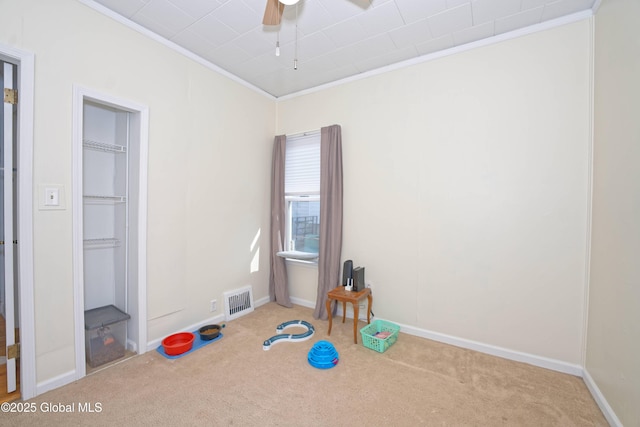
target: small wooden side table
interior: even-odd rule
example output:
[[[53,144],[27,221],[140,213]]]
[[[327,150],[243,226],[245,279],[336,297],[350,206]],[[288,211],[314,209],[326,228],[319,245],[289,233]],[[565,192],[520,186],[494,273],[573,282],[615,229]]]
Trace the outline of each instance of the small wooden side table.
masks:
[[[371,288],[366,288],[360,292],[346,291],[344,286],[339,286],[328,292],[327,296],[326,307],[329,322],[328,335],[330,335],[332,327],[332,316],[333,318],[331,307],[333,301],[341,301],[343,305],[343,316],[342,323],[345,323],[346,313],[346,303],[349,302],[353,304],[354,318],[354,325],[353,329],[354,333],[354,343],[357,343],[357,329],[359,313],[359,301],[365,297],[368,299],[367,323],[370,323],[370,316],[372,304]]]

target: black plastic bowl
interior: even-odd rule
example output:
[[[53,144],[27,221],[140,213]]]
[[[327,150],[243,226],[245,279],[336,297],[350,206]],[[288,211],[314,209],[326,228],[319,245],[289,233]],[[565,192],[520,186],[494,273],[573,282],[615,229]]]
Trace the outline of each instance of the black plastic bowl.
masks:
[[[225,324],[220,325],[214,324],[212,325],[206,325],[200,328],[199,331],[200,338],[204,341],[212,340],[218,337],[220,333],[221,329],[225,327]]]

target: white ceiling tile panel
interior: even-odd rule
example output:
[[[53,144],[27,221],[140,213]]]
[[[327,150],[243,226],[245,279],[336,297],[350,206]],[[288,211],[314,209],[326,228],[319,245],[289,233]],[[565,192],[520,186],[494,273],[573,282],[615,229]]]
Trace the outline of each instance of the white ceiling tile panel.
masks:
[[[283,24],[279,26],[262,26],[262,30],[264,34],[265,39],[271,41],[274,45],[279,38],[281,44],[289,42],[295,40],[296,36],[296,30],[295,25]],[[304,33],[298,29],[298,37],[304,36]]]
[[[392,0],[370,0],[372,7],[379,7],[385,5],[386,3],[393,2]],[[422,1],[424,0],[419,0]],[[427,0],[429,1],[431,0]]]
[[[331,60],[337,64],[339,64],[342,66],[345,64],[349,64],[354,62],[354,55],[358,48],[360,42],[355,44],[349,45],[335,50],[328,55]]]
[[[281,92],[287,90],[283,93],[290,93],[289,90],[291,90],[289,83],[288,76],[283,71],[279,71],[258,77],[254,83],[260,87],[268,93],[275,95]]]
[[[382,35],[367,39],[333,52],[329,56],[338,64],[344,64],[355,63],[388,53],[396,49],[394,44],[390,37],[386,34],[382,34]]]
[[[329,82],[336,73],[335,69],[342,69],[329,61],[325,58],[308,61],[299,61],[297,70],[293,70],[293,63],[289,63],[285,68],[266,74],[260,76],[255,80],[260,82],[277,80],[277,75],[285,75],[294,80],[296,84],[310,85],[315,86]],[[350,69],[351,72],[357,72],[357,70]],[[344,75],[339,76],[344,78]]]
[[[551,3],[558,0],[522,0],[521,10],[525,11],[525,10],[529,9],[536,8],[543,6],[548,3]]]
[[[231,28],[211,15],[208,15],[193,24],[189,29],[198,35],[216,46],[220,46],[229,41],[239,36],[239,34]]]
[[[336,46],[344,46],[358,42],[367,38],[367,36],[364,30],[356,19],[348,19],[325,29],[324,33],[333,41]]]
[[[371,36],[397,28],[403,25],[404,22],[394,1],[390,1],[370,10],[365,14],[360,15],[357,17],[358,21],[367,35]]]
[[[263,33],[257,29],[256,30],[245,33],[233,40],[233,43],[243,49],[252,56],[258,56],[269,51],[275,50],[275,44],[265,38]]]
[[[536,7],[538,8],[528,9],[516,14],[499,19],[495,21],[495,35],[500,34],[540,23],[542,17],[543,7]]]
[[[399,50],[395,50],[383,55],[374,57],[366,60],[360,61],[357,65],[361,72],[377,69],[388,65],[398,63],[418,56],[417,50],[414,45]]]
[[[241,1],[237,0],[230,1],[214,10],[210,15],[224,23],[235,31],[241,33],[249,31],[259,26],[262,27],[262,19],[256,20],[253,11]]]
[[[99,3],[125,17],[129,18],[135,14],[139,10],[147,4],[149,0],[143,1],[145,0],[96,0],[97,3]]]
[[[447,8],[454,8],[461,5],[466,3],[470,3],[470,0],[446,0]]]
[[[185,48],[198,55],[203,56],[210,52],[216,48],[216,46],[192,31],[193,30],[187,29],[174,36],[171,40],[175,43]]]
[[[301,91],[306,87],[308,87],[304,81],[300,81],[300,78],[286,73],[283,73],[281,82],[280,87],[285,87],[288,93]]]
[[[257,13],[260,17],[260,23],[265,10],[266,4],[266,0],[242,0],[243,4],[244,3],[250,8]],[[193,0],[196,1],[200,2],[203,0]]]
[[[178,32],[177,30],[168,28],[144,15],[135,14],[131,19],[132,21],[153,32],[167,39],[170,39],[175,36]]]
[[[317,57],[309,60],[304,60],[300,61],[299,72],[307,74],[321,74],[328,73],[332,70],[336,68],[340,68],[340,66],[331,60],[331,58],[326,55],[321,57]],[[287,62],[287,67],[291,67],[291,64]]]
[[[419,43],[423,42],[432,38],[428,23],[426,19],[421,20],[413,23],[393,30],[388,33],[398,48],[402,48]]]
[[[437,51],[448,49],[454,46],[452,34],[448,34],[432,40],[427,42],[416,45],[417,50],[420,55],[425,55],[433,53]]]
[[[237,69],[241,69],[243,64],[250,60],[252,56],[238,46],[231,44],[226,44],[217,48],[206,54],[205,58],[213,63],[222,67],[223,68],[228,70],[232,68]]]
[[[593,4],[593,0],[563,0],[546,4],[543,11],[542,19],[543,21],[553,19],[581,11],[590,8]]]
[[[259,87],[266,92],[274,96],[277,96],[285,85],[284,78],[274,81],[270,80],[262,79],[258,81],[254,82],[257,87]],[[290,92],[283,92],[286,93],[292,93]]]
[[[281,45],[281,56],[275,56],[275,49],[271,52],[267,52],[267,54],[273,54],[273,58],[279,63],[281,68],[287,68],[292,66],[294,59],[296,55],[295,49],[295,45],[292,43],[288,43],[290,44]]]
[[[133,17],[136,22],[143,21],[147,23],[152,22],[156,23],[172,32],[174,34],[184,29],[192,23],[193,21],[189,15],[166,0],[155,0],[150,2],[138,11]]]
[[[428,23],[433,37],[439,37],[443,35],[450,34],[456,31],[472,26],[472,15],[471,4],[467,3],[452,9],[449,9],[445,11],[428,18]]]
[[[297,23],[299,30],[306,34],[310,34],[320,30],[325,27],[331,25],[335,22],[333,18],[318,1],[303,0],[296,5],[290,6],[285,6],[284,12],[282,18],[285,24],[295,27],[296,23],[296,8],[297,10]]]
[[[280,40],[281,44],[284,43],[291,43],[295,41],[295,40],[305,36],[305,33],[299,30],[298,29],[297,33],[295,27],[291,27],[287,33],[287,28],[283,28],[283,30],[280,35]]]
[[[304,37],[298,40],[298,45],[299,59],[304,57],[309,59],[324,55],[336,48],[336,44],[323,33],[322,32],[318,32]]]
[[[248,80],[254,80],[263,75],[275,72],[284,68],[282,63],[280,63],[275,55],[265,54],[259,57],[253,58],[243,63],[238,75]]]
[[[517,13],[520,11],[520,0],[476,0],[471,3],[473,14],[473,22],[475,26],[486,22],[492,21],[499,18]]]
[[[494,21],[490,21],[482,24],[467,28],[457,32],[453,33],[453,40],[455,45],[461,45],[469,43],[480,40],[486,38],[492,37],[494,34]]]
[[[443,11],[447,8],[446,0],[432,0],[426,1],[404,0],[394,0],[406,24],[411,23],[433,15]]]
[[[349,77],[359,74],[361,73],[353,64],[347,64],[342,66],[339,65],[333,68],[321,73],[317,73],[308,77],[306,80],[312,85],[316,86],[332,82],[333,81]],[[302,68],[298,71],[304,71]]]
[[[292,92],[400,62],[418,55],[424,55],[532,25],[592,8],[595,0],[299,0],[297,21],[295,7],[287,6],[280,26],[263,26],[262,21],[266,0],[92,0],[193,52],[214,64],[278,97]],[[298,40],[298,71],[292,70],[296,36]],[[281,56],[275,58],[275,43],[280,38]]]
[[[368,0],[317,0],[320,1],[327,12],[333,17],[335,22],[340,22],[347,19],[352,18],[360,14],[365,13],[368,9],[372,7]]]
[[[221,6],[217,2],[197,0],[169,0],[173,5],[180,9],[187,14],[195,19],[199,19]]]

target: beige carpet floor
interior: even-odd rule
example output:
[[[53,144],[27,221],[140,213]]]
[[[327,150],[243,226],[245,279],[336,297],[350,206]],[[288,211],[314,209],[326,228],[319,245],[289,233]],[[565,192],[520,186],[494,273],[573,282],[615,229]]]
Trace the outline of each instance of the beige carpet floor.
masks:
[[[0,424],[13,426],[128,425],[288,426],[607,426],[606,421],[580,378],[431,341],[401,333],[396,344],[381,354],[354,343],[351,319],[344,324],[336,316],[331,337],[327,336],[328,322],[312,319],[312,309],[296,306],[290,310],[269,302],[252,313],[227,323],[222,339],[179,359],[168,360],[153,350],[28,401],[36,409],[35,413],[0,413]],[[274,335],[277,324],[294,319],[306,320],[315,326],[316,333],[311,339],[301,342],[279,342],[267,351],[263,351],[263,341]],[[321,370],[308,365],[307,356],[313,344],[320,340],[328,340],[334,344],[340,355],[339,363],[333,369]],[[48,413],[43,410],[58,404],[73,411],[68,413]],[[100,412],[79,412],[83,406],[100,407]],[[285,333],[302,333],[304,328],[289,328]]]

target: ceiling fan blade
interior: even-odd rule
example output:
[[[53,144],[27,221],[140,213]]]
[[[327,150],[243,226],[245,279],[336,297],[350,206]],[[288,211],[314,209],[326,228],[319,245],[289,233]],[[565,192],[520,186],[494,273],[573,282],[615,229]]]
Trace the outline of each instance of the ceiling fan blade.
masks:
[[[280,3],[279,0],[266,0],[266,6],[264,16],[262,21],[263,25],[279,25],[284,8],[284,4]]]

